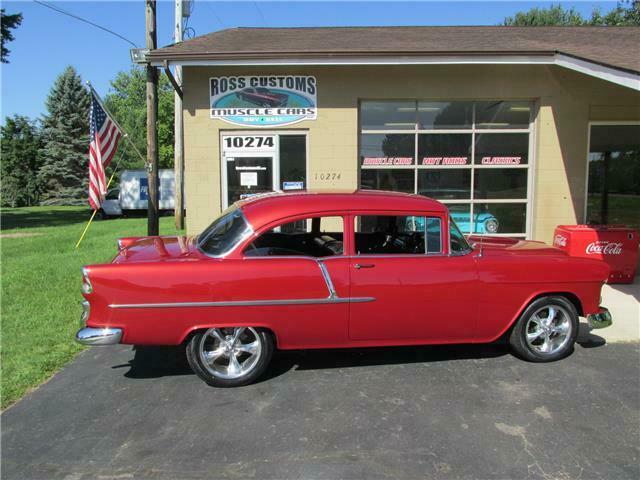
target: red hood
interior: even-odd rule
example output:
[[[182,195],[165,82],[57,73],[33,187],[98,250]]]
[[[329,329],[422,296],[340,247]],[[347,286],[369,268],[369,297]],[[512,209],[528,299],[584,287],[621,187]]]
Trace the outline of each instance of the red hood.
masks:
[[[189,236],[171,236],[161,237],[157,236],[155,237],[129,237],[120,239],[119,243],[121,247],[118,255],[114,258],[113,263],[157,261],[183,260],[187,260],[200,258],[201,255],[198,250],[195,241],[195,237]]]
[[[489,253],[493,251],[498,252],[512,253],[523,252],[530,254],[545,254],[566,256],[567,254],[562,250],[539,241],[524,240],[505,237],[477,236],[472,235],[468,237],[469,243],[478,251],[481,245],[484,253]]]

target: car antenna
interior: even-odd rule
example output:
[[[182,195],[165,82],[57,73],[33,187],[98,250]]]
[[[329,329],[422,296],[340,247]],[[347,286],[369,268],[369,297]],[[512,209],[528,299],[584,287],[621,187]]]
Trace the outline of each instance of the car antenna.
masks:
[[[478,257],[482,257],[483,255],[483,241],[484,235],[480,235],[480,247]]]

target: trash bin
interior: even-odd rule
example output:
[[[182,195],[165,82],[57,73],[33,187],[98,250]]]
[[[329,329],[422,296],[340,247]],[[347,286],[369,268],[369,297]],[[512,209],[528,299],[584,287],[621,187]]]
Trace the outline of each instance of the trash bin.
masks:
[[[553,245],[564,250],[571,256],[597,259],[606,262],[610,268],[610,273],[608,283],[632,283],[636,273],[638,258],[639,236],[638,232],[623,225],[561,225],[555,228]]]

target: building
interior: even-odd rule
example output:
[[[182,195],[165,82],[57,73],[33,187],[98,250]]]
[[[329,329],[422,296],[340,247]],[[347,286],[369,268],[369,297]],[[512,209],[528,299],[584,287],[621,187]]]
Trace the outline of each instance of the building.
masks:
[[[586,222],[640,225],[640,27],[354,27],[350,28],[239,28],[223,30],[150,52],[149,58],[157,66],[183,65],[185,152],[185,187],[188,233],[198,233],[225,207],[244,196],[273,190],[352,188],[379,188],[424,194],[446,202],[463,230],[551,241],[555,225]]]

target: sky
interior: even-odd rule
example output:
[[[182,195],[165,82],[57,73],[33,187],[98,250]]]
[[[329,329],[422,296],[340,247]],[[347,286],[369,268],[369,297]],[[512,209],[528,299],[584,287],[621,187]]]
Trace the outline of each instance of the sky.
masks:
[[[111,81],[119,71],[129,70],[131,66],[129,51],[132,46],[125,41],[96,28],[63,15],[31,1],[3,1],[2,6],[8,14],[19,12],[23,13],[23,23],[14,32],[15,41],[8,43],[10,63],[1,65],[1,106],[2,124],[6,116],[19,114],[38,119],[45,111],[45,99],[55,79],[67,65],[73,65],[84,80],[89,80],[102,96],[109,91]],[[257,27],[404,25],[495,25],[519,11],[526,11],[533,7],[548,7],[551,2],[501,1],[497,2],[463,1],[436,2],[424,1],[403,2],[365,1],[356,2],[266,1],[213,1],[195,0],[189,23],[196,35],[238,26]],[[49,2],[63,9],[114,31],[141,47],[145,44],[145,5],[143,0],[86,2],[82,1]],[[158,46],[164,46],[173,43],[174,2],[159,0],[157,8]],[[565,8],[574,8],[588,18],[595,7],[604,13],[616,7],[616,2],[560,1]]]

